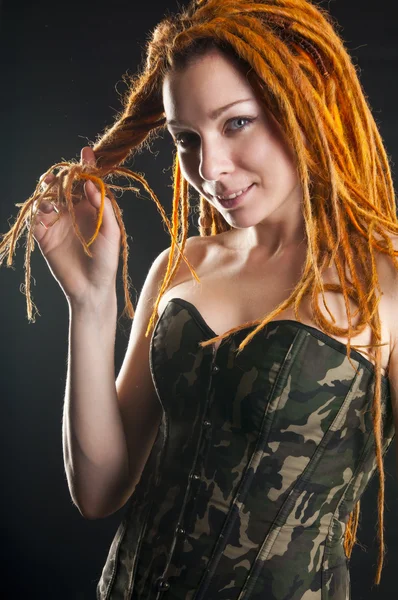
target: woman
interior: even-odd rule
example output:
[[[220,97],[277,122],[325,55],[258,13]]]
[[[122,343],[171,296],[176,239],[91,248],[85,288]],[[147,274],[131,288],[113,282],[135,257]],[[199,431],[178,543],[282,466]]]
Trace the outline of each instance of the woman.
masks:
[[[348,560],[355,540],[360,499],[373,473],[378,469],[380,555],[375,581],[379,583],[383,560],[383,456],[392,441],[398,413],[394,389],[398,376],[394,303],[397,291],[396,208],[388,159],[350,60],[326,13],[305,0],[251,2],[210,0],[193,3],[180,14],[165,19],[156,29],[148,46],[146,65],[132,85],[123,115],[93,148],[83,148],[81,164],[61,163],[42,177],[43,188],[24,204],[14,227],[1,244],[11,259],[16,239],[26,223],[66,295],[70,308],[70,350],[63,436],[66,470],[72,498],[84,516],[95,519],[113,513],[129,500],[129,508],[113,542],[97,590],[97,598],[250,599],[344,599],[349,597]],[[171,223],[157,203],[173,240],[151,267],[137,305],[125,360],[115,383],[113,352],[116,317],[115,277],[122,244],[127,314],[134,314],[128,295],[126,234],[109,175],[122,173],[147,183],[119,165],[161,127],[167,127],[176,144],[174,201]],[[187,238],[188,184],[200,194],[200,237]]]

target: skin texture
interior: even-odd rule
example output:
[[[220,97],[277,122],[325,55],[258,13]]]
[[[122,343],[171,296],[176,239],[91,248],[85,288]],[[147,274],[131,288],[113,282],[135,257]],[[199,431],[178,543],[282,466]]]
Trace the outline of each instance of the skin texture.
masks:
[[[185,67],[182,78],[180,71],[171,71],[165,78],[163,88],[163,102],[169,130],[177,146],[182,172],[190,184],[203,196],[220,211],[229,224],[240,231],[239,241],[247,248],[259,245],[266,246],[271,256],[285,246],[300,241],[304,238],[304,221],[301,209],[302,192],[298,177],[293,154],[275,119],[263,109],[244,74],[232,60],[217,50],[213,50]],[[241,205],[230,209],[224,208],[214,195],[227,194],[243,189],[251,184],[255,184]],[[216,115],[211,113],[238,100],[245,100]]]

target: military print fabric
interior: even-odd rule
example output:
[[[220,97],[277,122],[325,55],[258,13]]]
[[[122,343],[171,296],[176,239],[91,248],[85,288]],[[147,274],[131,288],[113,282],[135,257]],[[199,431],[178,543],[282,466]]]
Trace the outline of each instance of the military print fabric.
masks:
[[[355,369],[346,357],[346,346],[314,328],[291,320],[273,321],[257,334],[239,355],[234,352],[250,328],[235,333],[214,352],[214,345],[202,349],[198,343],[215,335],[192,304],[177,298],[168,303],[153,332],[150,354],[151,372],[164,413],[155,444],[109,552],[97,590],[97,600],[345,600],[350,598],[349,571],[343,541],[348,516],[376,470],[371,411],[375,376],[371,363],[357,351],[350,353]],[[387,450],[394,433],[388,378],[382,377],[382,397],[384,432],[383,453]]]

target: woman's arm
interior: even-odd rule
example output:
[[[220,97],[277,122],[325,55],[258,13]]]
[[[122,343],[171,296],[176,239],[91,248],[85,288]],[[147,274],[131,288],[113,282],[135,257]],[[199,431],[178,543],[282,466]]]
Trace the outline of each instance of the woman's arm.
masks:
[[[128,461],[125,438],[120,413],[117,402],[114,367],[114,351],[117,309],[115,293],[96,305],[77,306],[69,304],[70,314],[68,367],[63,420],[63,439],[64,461],[69,488],[73,501],[84,516],[90,518],[95,516],[95,511],[114,503],[126,486],[128,477]]]
[[[87,256],[75,231],[75,225],[87,241],[92,238],[101,204],[101,192],[90,180],[84,184],[84,193],[73,207],[75,220],[60,202],[56,218],[53,204],[42,200],[33,225],[33,235],[52,273],[66,296],[70,311],[69,352],[63,423],[63,444],[65,469],[72,498],[83,515],[89,518],[105,516],[115,511],[125,503],[136,485],[157,433],[161,412],[149,371],[149,339],[144,336],[152,311],[153,299],[157,296],[159,285],[166,268],[169,251],[162,252],[151,268],[136,308],[128,354],[128,369],[123,364],[120,393],[115,383],[114,352],[117,312],[115,285],[120,252],[121,231],[110,199],[105,197],[101,227],[90,248],[92,256]],[[81,153],[82,166],[90,168],[95,165],[95,155],[91,148],[85,146]],[[43,185],[52,186],[59,185],[54,174],[48,174]]]
[[[114,348],[116,324],[116,295],[112,294],[94,303],[70,304],[70,329],[68,371],[63,422],[63,439],[65,467],[71,496],[81,513],[88,518],[102,518],[116,511],[128,500],[140,477],[157,434],[162,411],[152,380],[149,365],[150,336],[144,337],[157,293],[167,265],[169,248],[160,254],[154,262],[149,272],[138,301],[132,326],[127,352],[116,383],[114,369]]]

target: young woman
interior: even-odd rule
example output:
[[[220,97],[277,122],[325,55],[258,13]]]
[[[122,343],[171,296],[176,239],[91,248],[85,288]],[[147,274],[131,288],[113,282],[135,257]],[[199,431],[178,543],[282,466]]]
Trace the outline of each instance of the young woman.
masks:
[[[65,465],[72,498],[84,517],[97,518],[111,514],[129,501],[129,509],[114,539],[97,590],[97,600],[170,598],[174,600],[345,599],[350,596],[348,562],[355,541],[360,499],[373,473],[378,469],[380,555],[376,578],[379,583],[383,560],[383,458],[398,422],[396,386],[398,379],[397,325],[393,309],[398,290],[396,205],[387,156],[353,66],[326,12],[304,0],[227,1],[202,0],[160,23],[149,42],[145,66],[133,83],[124,112],[93,148],[83,148],[81,164],[61,163],[42,177],[42,187],[24,204],[13,230],[3,239],[2,248],[11,258],[16,239],[26,225],[67,297],[70,308],[70,347],[63,433]],[[167,127],[176,144],[173,214],[171,221],[162,213],[171,233],[172,245],[159,255],[149,272],[136,307],[127,354],[115,384],[113,355],[116,319],[115,277],[122,246],[128,315],[134,314],[128,297],[126,236],[110,176],[122,173],[146,182],[120,165],[159,128]],[[200,237],[187,238],[189,203],[188,185],[200,195]]]

